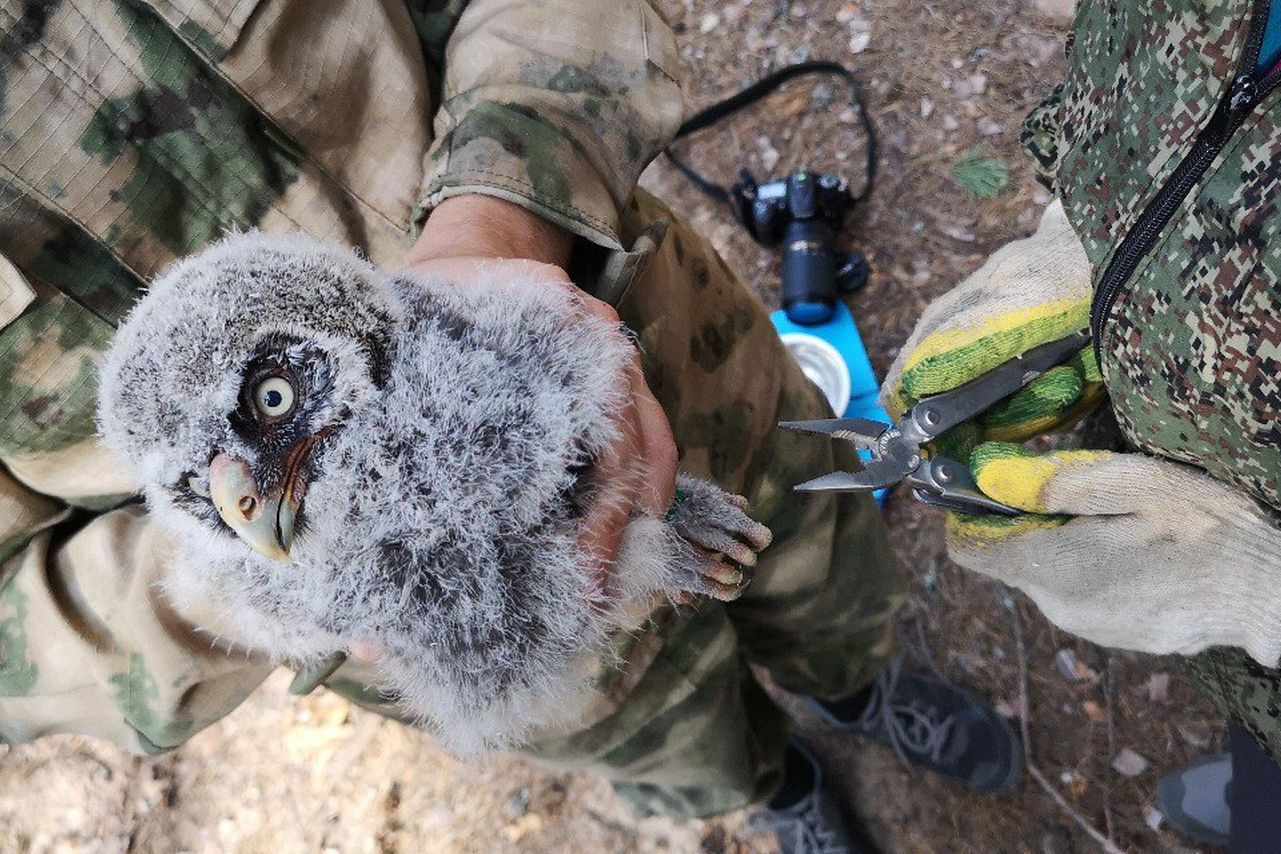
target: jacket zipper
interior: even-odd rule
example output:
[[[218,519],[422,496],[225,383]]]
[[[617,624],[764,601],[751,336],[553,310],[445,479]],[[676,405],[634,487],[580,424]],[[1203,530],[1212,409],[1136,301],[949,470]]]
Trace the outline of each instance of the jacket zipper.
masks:
[[[1211,119],[1200,133],[1189,152],[1133,225],[1115,252],[1094,293],[1090,321],[1096,358],[1102,366],[1102,344],[1104,327],[1123,287],[1155,244],[1186,197],[1251,112],[1281,81],[1281,72],[1275,72],[1258,81],[1254,68],[1261,47],[1270,0],[1258,0],[1255,6],[1245,52],[1229,91],[1221,98]]]

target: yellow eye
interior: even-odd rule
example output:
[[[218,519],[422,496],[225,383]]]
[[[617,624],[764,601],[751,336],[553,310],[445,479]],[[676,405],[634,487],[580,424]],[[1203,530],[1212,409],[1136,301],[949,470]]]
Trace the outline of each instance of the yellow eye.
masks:
[[[258,384],[254,394],[254,404],[259,413],[268,418],[278,418],[287,414],[292,410],[295,400],[295,393],[293,388],[287,380],[281,377],[269,377]]]

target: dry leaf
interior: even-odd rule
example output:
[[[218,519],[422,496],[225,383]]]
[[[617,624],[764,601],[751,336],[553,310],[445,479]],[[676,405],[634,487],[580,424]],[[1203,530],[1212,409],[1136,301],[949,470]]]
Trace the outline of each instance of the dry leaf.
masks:
[[[1023,717],[1024,710],[1020,699],[1000,699],[995,703],[994,708],[997,713],[1008,719],[1018,718]]]
[[[1148,761],[1143,757],[1129,748],[1123,748],[1112,761],[1112,766],[1120,775],[1128,777],[1134,777],[1143,773],[1148,768]]]
[[[1077,670],[1079,663],[1074,651],[1069,648],[1060,648],[1055,655],[1055,663],[1061,675],[1070,682],[1078,681]]]

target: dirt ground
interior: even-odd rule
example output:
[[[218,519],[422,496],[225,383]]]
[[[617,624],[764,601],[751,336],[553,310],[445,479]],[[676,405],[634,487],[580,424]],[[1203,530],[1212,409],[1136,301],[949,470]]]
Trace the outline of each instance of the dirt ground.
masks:
[[[517,757],[499,756],[475,766],[452,761],[420,734],[362,711],[323,691],[301,700],[289,697],[280,673],[240,709],[169,756],[138,760],[92,738],[60,737],[0,754],[0,851],[489,852],[766,852],[773,840],[750,831],[741,815],[681,826],[629,817],[603,782],[583,775],[548,773]],[[923,306],[980,264],[994,247],[1031,231],[1049,197],[1033,181],[1016,148],[1019,120],[1061,74],[1068,0],[861,0],[662,0],[692,70],[691,104],[705,105],[782,64],[813,58],[838,59],[858,70],[882,140],[882,168],[875,195],[849,224],[846,241],[867,254],[876,273],[850,302],[878,372],[886,368]],[[1183,852],[1179,838],[1155,826],[1154,785],[1163,771],[1221,749],[1223,724],[1172,660],[1104,651],[1053,629],[1029,602],[952,565],[945,556],[939,515],[895,494],[885,514],[913,583],[902,621],[905,644],[947,676],[1018,715],[1020,664],[1026,662],[1032,756],[1044,779],[1079,816],[1126,851]],[[814,735],[826,762],[882,850],[908,852],[1085,852],[1099,848],[1044,788],[1029,778],[1007,799],[981,798],[906,767],[884,748]],[[680,147],[703,171],[729,183],[742,165],[762,177],[800,166],[860,175],[863,148],[840,84],[802,80],[753,110]],[[768,300],[776,300],[777,263],[720,210],[659,163],[644,181],[710,235],[728,260]],[[977,148],[1009,165],[1010,187],[990,201],[972,198],[951,177],[955,161]]]

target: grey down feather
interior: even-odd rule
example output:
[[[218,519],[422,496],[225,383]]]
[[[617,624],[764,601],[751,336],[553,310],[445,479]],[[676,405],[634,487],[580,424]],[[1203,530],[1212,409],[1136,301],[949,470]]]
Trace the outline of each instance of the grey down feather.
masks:
[[[124,321],[101,369],[99,423],[105,441],[142,483],[151,512],[173,537],[175,558],[164,588],[177,605],[219,615],[207,629],[293,666],[306,665],[361,645],[378,649],[379,686],[460,752],[509,743],[569,717],[585,690],[586,663],[599,659],[627,604],[647,595],[716,592],[703,573],[727,551],[763,548],[769,532],[743,514],[744,502],[706,483],[682,476],[677,484],[683,499],[666,520],[634,514],[613,568],[598,567],[575,547],[584,504],[591,499],[590,465],[618,436],[613,420],[631,345],[619,327],[576,315],[557,288],[539,280],[494,280],[482,288],[380,271],[347,249],[303,236],[232,235],[166,271]],[[254,466],[264,464],[262,444],[234,420],[252,360],[274,349],[306,373],[316,394],[299,408],[300,428],[318,437],[307,463],[308,478],[289,564],[262,557],[237,538],[201,496],[213,455],[230,453]]]

